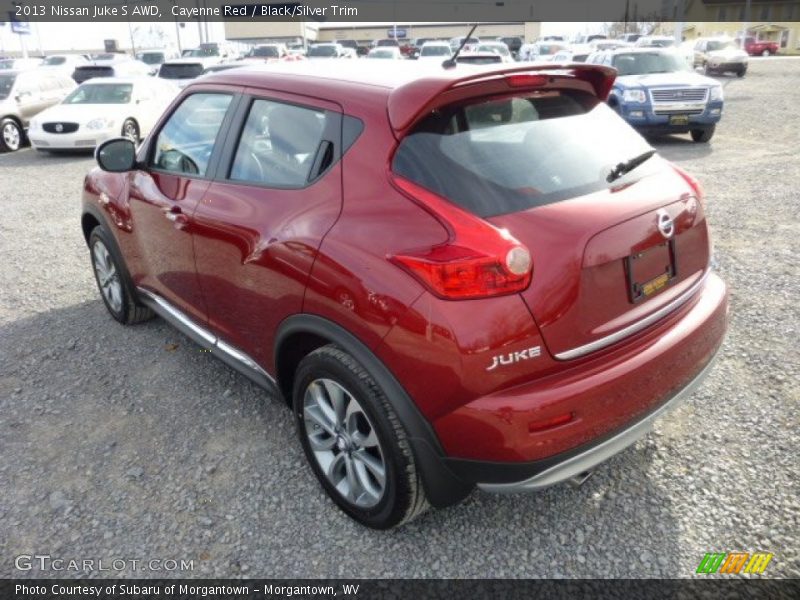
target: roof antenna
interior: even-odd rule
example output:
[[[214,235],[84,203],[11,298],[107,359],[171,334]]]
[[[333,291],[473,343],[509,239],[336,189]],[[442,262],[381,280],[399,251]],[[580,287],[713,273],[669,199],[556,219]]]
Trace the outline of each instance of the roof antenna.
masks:
[[[456,67],[456,60],[464,47],[467,43],[471,37],[478,25],[476,22],[472,27],[467,35],[464,39],[459,47],[453,55],[453,56],[446,60],[442,62],[442,67],[446,69],[450,69]]]

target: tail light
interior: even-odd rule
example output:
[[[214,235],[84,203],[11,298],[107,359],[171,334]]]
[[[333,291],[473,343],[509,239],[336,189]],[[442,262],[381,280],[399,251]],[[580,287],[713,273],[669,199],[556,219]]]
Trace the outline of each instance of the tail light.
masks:
[[[409,250],[389,257],[392,262],[408,271],[439,297],[454,300],[479,298],[511,294],[522,291],[528,287],[532,278],[532,261],[529,251],[506,230],[495,227],[482,219],[463,210],[441,197],[401,177],[393,176],[392,181],[399,190],[432,213],[449,232],[449,240],[443,244],[426,248]]]
[[[703,206],[705,209],[705,195],[703,187],[697,179],[679,166],[672,164],[672,168],[681,176],[692,189],[694,194],[698,200]]]

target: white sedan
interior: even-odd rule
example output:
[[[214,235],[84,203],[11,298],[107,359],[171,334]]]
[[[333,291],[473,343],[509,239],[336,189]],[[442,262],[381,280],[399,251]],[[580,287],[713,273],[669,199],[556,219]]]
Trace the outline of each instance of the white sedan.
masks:
[[[149,133],[162,113],[178,92],[178,87],[159,79],[146,77],[126,78],[94,78],[80,85],[60,103],[42,112],[31,121],[27,135],[33,147],[40,151],[75,149],[91,149],[110,138],[124,136],[137,142]]]

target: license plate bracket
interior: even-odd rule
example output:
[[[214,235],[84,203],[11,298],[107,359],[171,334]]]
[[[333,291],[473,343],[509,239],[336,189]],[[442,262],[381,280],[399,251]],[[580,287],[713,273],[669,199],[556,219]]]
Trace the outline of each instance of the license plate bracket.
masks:
[[[669,286],[677,274],[677,267],[675,239],[673,238],[660,244],[629,256],[624,259],[625,272],[630,302],[635,304],[654,295],[661,290]]]
[[[689,123],[689,116],[684,114],[678,114],[676,115],[670,115],[669,120],[669,124],[675,126],[687,126]]]

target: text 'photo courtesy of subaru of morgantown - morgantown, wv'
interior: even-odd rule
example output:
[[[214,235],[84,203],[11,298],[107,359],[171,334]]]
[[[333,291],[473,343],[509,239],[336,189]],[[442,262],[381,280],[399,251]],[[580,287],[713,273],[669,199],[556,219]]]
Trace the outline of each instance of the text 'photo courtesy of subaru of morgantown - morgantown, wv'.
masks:
[[[702,188],[691,175],[662,157],[606,103],[623,65],[492,64],[424,70],[410,60],[387,69],[382,62],[349,60],[333,69],[323,60],[224,70],[186,86],[138,149],[131,138],[107,140],[96,149],[99,166],[85,180],[82,225],[98,287],[109,313],[123,325],[159,315],[223,361],[283,398],[293,413],[303,450],[322,487],[342,510],[368,527],[387,528],[409,521],[430,506],[443,507],[459,502],[475,487],[498,493],[531,491],[576,478],[644,436],[658,416],[691,393],[707,375],[726,332],[728,305],[726,286],[711,270],[711,244]],[[631,57],[666,61],[669,57],[636,52]]]

